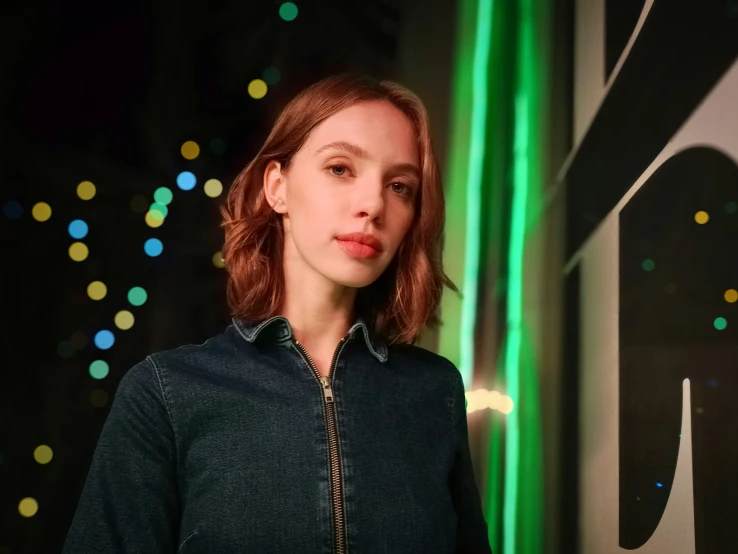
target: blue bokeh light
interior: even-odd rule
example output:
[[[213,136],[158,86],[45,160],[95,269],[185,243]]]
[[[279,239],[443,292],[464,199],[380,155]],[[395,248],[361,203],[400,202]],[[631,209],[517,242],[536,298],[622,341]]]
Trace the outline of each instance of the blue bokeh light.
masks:
[[[176,181],[179,188],[183,190],[190,190],[194,188],[196,184],[196,179],[195,175],[191,172],[187,171],[182,171],[177,177]]]
[[[161,254],[163,250],[163,244],[159,239],[155,238],[150,238],[145,242],[144,247],[144,251],[148,256],[155,257]]]
[[[68,231],[71,237],[75,239],[81,239],[85,237],[88,233],[88,225],[84,221],[79,219],[75,219],[70,223],[68,227]]]
[[[23,210],[19,201],[12,200],[5,203],[3,209],[4,214],[8,219],[15,220],[19,219],[23,215]]]
[[[99,349],[106,350],[113,346],[115,338],[112,332],[108,330],[102,330],[97,332],[94,338],[94,343]]]

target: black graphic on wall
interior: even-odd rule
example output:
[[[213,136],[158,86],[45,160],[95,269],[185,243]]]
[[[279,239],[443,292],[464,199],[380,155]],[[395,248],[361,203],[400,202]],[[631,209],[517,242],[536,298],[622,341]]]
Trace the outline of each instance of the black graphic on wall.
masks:
[[[568,200],[567,259],[571,257],[646,169],[738,55],[738,12],[729,1],[655,0],[629,54],[602,103],[565,174]]]
[[[683,378],[691,380],[696,548],[697,554],[724,554],[738,550],[738,401],[738,291],[738,168],[732,159],[715,150],[706,147],[686,149],[664,163],[620,212],[620,546],[631,550],[644,544],[657,527],[669,495],[679,446]]]

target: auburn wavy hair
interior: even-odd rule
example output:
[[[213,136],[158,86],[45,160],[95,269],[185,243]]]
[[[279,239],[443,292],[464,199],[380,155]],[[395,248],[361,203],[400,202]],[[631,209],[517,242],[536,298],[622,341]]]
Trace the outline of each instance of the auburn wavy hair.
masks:
[[[458,289],[443,271],[442,259],[445,218],[445,203],[440,175],[431,139],[427,112],[421,100],[408,89],[392,81],[379,81],[363,74],[345,73],[318,81],[295,96],[281,112],[263,146],[251,162],[237,175],[221,208],[225,238],[222,254],[228,273],[227,300],[233,316],[248,321],[260,321],[279,314],[285,295],[283,264],[284,231],[281,214],[274,211],[266,200],[263,188],[265,168],[272,159],[288,169],[293,156],[301,149],[312,130],[325,119],[345,108],[364,101],[386,101],[400,109],[408,118],[416,131],[421,169],[421,178],[414,219],[393,261],[376,281],[358,290],[355,308],[388,344],[413,344],[425,325],[436,326],[441,322],[436,313],[444,285],[458,293]]]

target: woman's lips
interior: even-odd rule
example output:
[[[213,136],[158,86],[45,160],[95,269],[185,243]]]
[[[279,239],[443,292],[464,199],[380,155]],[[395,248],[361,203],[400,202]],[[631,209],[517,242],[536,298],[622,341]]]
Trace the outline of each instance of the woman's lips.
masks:
[[[344,240],[336,239],[339,245],[349,256],[357,258],[369,258],[378,256],[379,252],[371,246],[350,240]]]

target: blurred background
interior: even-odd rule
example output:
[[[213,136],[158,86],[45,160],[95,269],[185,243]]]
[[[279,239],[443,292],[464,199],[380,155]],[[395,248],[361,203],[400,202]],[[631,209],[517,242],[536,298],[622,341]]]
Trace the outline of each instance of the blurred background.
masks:
[[[464,293],[463,299],[446,290],[441,307],[442,327],[425,331],[418,344],[447,356],[464,374],[474,465],[495,554],[609,554],[613,553],[724,554],[738,551],[738,258],[738,0],[473,0],[253,1],[213,0],[206,2],[25,2],[3,9],[0,103],[1,239],[0,554],[51,553],[60,551],[118,382],[128,369],[151,352],[205,340],[228,326],[219,206],[232,179],[257,151],[282,107],[297,91],[330,74],[350,70],[399,81],[422,97],[430,113],[447,198],[446,271]]]

